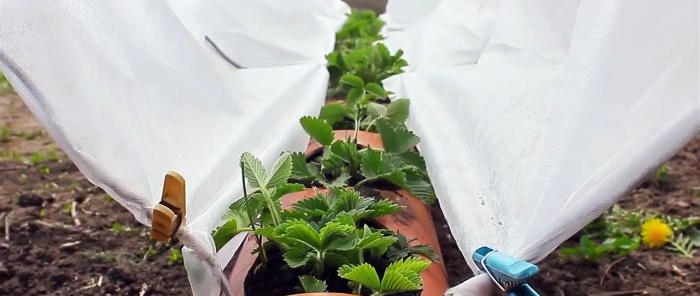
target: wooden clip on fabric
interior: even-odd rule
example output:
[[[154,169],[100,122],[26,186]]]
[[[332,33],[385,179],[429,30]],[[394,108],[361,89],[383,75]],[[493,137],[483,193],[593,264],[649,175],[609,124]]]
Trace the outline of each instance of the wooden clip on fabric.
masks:
[[[161,202],[153,207],[151,237],[159,242],[168,243],[172,237],[177,231],[181,225],[185,222],[186,208],[185,180],[179,173],[171,171],[166,173],[163,188]]]

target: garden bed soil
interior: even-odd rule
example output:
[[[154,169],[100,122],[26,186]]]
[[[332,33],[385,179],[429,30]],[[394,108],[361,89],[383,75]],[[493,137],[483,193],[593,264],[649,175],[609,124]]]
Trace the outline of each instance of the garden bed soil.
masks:
[[[136,222],[132,215],[98,188],[90,184],[56,147],[15,94],[0,96],[0,156],[0,295],[191,295],[183,263],[169,261],[171,246],[155,243],[149,237],[149,230]]]

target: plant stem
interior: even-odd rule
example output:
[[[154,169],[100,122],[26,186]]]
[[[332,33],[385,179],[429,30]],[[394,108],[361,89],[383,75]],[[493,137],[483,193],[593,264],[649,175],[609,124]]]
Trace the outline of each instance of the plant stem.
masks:
[[[281,222],[281,219],[279,211],[277,209],[267,188],[262,187],[261,189],[260,187],[261,192],[270,211],[272,218],[274,226],[278,226]]]
[[[360,101],[362,101],[366,93],[366,92],[363,88],[362,93],[362,94],[358,100],[353,107],[355,112],[354,117],[354,126],[355,124],[354,131],[354,138],[357,139],[359,133],[360,127]]]
[[[359,132],[360,129],[359,112],[360,114],[359,109],[356,105],[355,107],[354,124],[355,125],[354,132],[354,139],[357,139]]]
[[[378,120],[383,117],[380,117],[373,119],[368,125],[366,129],[364,130],[369,132],[372,127],[376,122]]]
[[[325,252],[323,251],[317,251],[318,260],[319,262],[317,272],[317,277],[322,279],[324,271],[324,258]]]
[[[358,251],[358,258],[359,264],[363,264],[364,262],[363,250],[361,249],[359,250]],[[361,292],[362,288],[362,284],[360,284],[358,283],[357,289],[358,295]]]
[[[365,179],[360,181],[353,187],[357,188],[365,184],[366,183],[378,180],[380,178],[367,178]]]
[[[249,217],[250,223],[250,229],[254,232],[256,231],[255,226],[255,221],[256,217],[253,217],[253,214],[249,206],[249,200],[245,183],[246,179],[243,160],[240,164],[242,180],[242,185],[244,197],[245,206]],[[265,250],[262,245],[262,238],[258,235],[253,234],[253,236],[260,250],[262,263],[267,263],[267,258]]]

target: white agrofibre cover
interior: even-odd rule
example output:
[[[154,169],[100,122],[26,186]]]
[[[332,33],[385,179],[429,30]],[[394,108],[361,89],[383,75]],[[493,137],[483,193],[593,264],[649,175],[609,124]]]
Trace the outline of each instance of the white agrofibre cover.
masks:
[[[445,214],[465,257],[469,259],[474,249],[484,244],[525,259],[538,261],[617,200],[638,179],[676,151],[700,129],[700,99],[698,93],[698,1],[556,1],[390,0],[385,17],[388,46],[407,51],[408,72],[385,82],[391,90],[412,100],[410,124],[422,138],[421,150],[426,160]],[[100,1],[0,0],[0,67],[34,113],[90,181],[105,189],[146,225],[150,225],[150,210],[159,201],[164,171],[177,170],[188,180],[188,221],[178,235],[186,245],[185,260],[194,295],[218,295],[220,262],[228,261],[236,243],[216,255],[209,232],[218,225],[227,206],[241,195],[238,160],[242,151],[251,151],[269,165],[282,150],[303,150],[306,138],[297,121],[303,115],[315,115],[323,102],[327,80],[324,55],[332,50],[334,33],[344,21],[348,6],[336,0],[131,1]],[[483,275],[453,289],[455,295],[485,295],[493,287]]]
[[[171,170],[181,173],[187,181],[187,224],[177,234],[186,247],[183,253],[194,295],[219,295],[220,270],[210,232],[216,227],[228,206],[242,195],[238,161],[242,152],[249,150],[270,166],[282,151],[303,151],[308,138],[297,121],[304,115],[316,115],[324,101],[328,78],[324,56],[333,50],[335,33],[345,20],[349,7],[340,1],[308,0],[291,2],[283,0],[173,1],[1,0],[0,5],[0,68],[35,115],[88,179],[105,190],[130,211],[142,223],[150,226],[151,208],[159,202],[165,172]],[[233,253],[218,253],[219,261],[228,261]]]
[[[655,1],[651,0],[569,1],[536,0],[527,1],[435,0],[429,8],[411,12],[413,22],[401,16],[425,0],[389,0],[385,20],[389,48],[405,50],[410,69],[407,73],[392,78],[384,84],[399,96],[411,99],[410,124],[423,140],[419,147],[424,155],[443,210],[463,254],[471,264],[471,253],[480,246],[488,246],[526,260],[538,261],[614,203],[646,174],[677,151],[700,131],[700,107],[698,57],[698,0]],[[489,295],[490,279],[484,274],[452,289],[453,295]]]

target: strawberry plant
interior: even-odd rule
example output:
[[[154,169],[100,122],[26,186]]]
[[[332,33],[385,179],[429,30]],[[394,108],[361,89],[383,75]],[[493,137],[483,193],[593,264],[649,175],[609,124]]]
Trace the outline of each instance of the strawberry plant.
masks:
[[[383,39],[383,36],[381,36],[380,31],[384,24],[382,20],[378,18],[376,12],[369,10],[361,10],[353,9],[342,28],[336,33],[336,42],[335,47],[337,51],[343,52],[357,48],[361,48],[369,46],[374,42]]]
[[[252,154],[244,153],[241,158],[244,186],[243,197],[231,205],[225,217],[226,222],[213,232],[216,248],[220,249],[235,235],[246,231],[256,240],[244,243],[248,251],[254,247],[259,257],[245,279],[245,283],[259,284],[252,288],[245,284],[246,294],[258,295],[274,288],[274,294],[293,294],[299,292],[352,292],[356,294],[376,296],[422,290],[421,272],[440,258],[428,245],[416,243],[398,232],[379,225],[378,217],[395,214],[405,209],[380,195],[376,189],[403,189],[428,204],[435,200],[435,193],[429,181],[424,160],[417,152],[418,137],[406,128],[410,102],[403,98],[390,98],[393,94],[383,88],[382,80],[402,72],[406,63],[400,50],[392,54],[387,47],[377,41],[382,39],[380,32],[383,23],[374,12],[353,11],[336,37],[336,50],[327,56],[330,77],[328,97],[341,96],[343,101],[329,103],[322,108],[318,117],[302,117],[300,124],[313,140],[320,144],[322,150],[309,157],[301,152],[282,154],[269,172]],[[325,188],[311,197],[308,189],[300,194],[306,197],[288,208],[281,207],[283,195],[317,186]],[[357,144],[359,132],[377,133],[383,147],[366,147]],[[336,140],[334,129],[344,129],[355,134],[346,139]],[[281,283],[280,289],[263,284],[273,276]],[[245,179],[250,186],[250,195],[246,190]],[[359,191],[372,196],[363,196]]]
[[[227,216],[229,220],[215,231],[213,235],[218,249],[236,234],[244,231],[251,232],[258,236],[258,251],[261,255],[259,273],[286,271],[297,276],[296,291],[321,292],[343,286],[343,291],[352,291],[359,294],[384,295],[421,289],[420,272],[429,267],[430,261],[422,258],[437,258],[436,254],[426,245],[409,246],[407,239],[391,230],[379,228],[372,221],[378,217],[399,212],[402,208],[389,200],[362,196],[351,188],[329,187],[328,191],[297,202],[289,209],[282,209],[280,196],[301,189],[300,185],[288,182],[288,178],[293,175],[293,156],[286,153],[279,158],[269,173],[258,159],[245,152],[241,158],[245,178],[252,188],[252,192],[232,205]],[[382,280],[366,282],[362,278],[378,278],[378,274],[384,274]]]
[[[334,129],[352,129],[376,132],[376,122],[381,119],[386,119],[394,123],[403,125],[408,117],[410,104],[408,99],[402,98],[389,101],[387,98],[391,93],[383,89],[383,87],[375,83],[365,83],[360,77],[346,73],[341,79],[341,84],[350,86],[345,102],[332,102],[322,107],[319,118],[326,120]]]
[[[256,230],[255,218],[260,217],[259,224],[279,225],[282,220],[279,199],[285,194],[302,190],[304,186],[300,184],[288,183],[291,172],[292,164],[291,155],[287,153],[282,154],[268,174],[261,161],[249,153],[243,153],[241,157],[241,164],[242,170],[253,190],[250,194],[245,194],[244,198],[231,205],[225,217],[227,222],[215,230],[214,238],[217,249],[220,248],[234,236],[242,232]]]
[[[357,83],[351,84],[345,83],[341,83],[341,79],[346,75],[352,75],[361,79],[364,84],[368,84],[373,83],[381,86],[383,80],[391,76],[402,73],[407,63],[402,57],[404,52],[400,50],[393,54],[391,54],[386,46],[380,43],[376,43],[371,46],[358,48],[344,53],[336,51],[327,56],[328,68],[330,75],[329,88],[329,96],[334,97],[342,97],[348,95],[352,87],[356,87]]]
[[[365,286],[373,291],[372,296],[378,296],[387,295],[399,292],[417,290],[421,289],[421,281],[418,274],[429,267],[429,262],[414,257],[404,260],[400,260],[393,263],[388,266],[385,271],[381,281],[375,268],[369,264],[353,265],[345,265],[340,268],[340,276],[362,286]]]
[[[306,155],[299,153],[292,154],[293,169],[291,178],[309,186],[353,186],[358,188],[371,183],[380,183],[392,185],[404,189],[425,202],[432,203],[435,199],[435,194],[426,171],[424,159],[416,152],[415,147],[419,142],[419,138],[402,125],[395,124],[385,118],[377,120],[376,125],[384,145],[384,150],[376,150],[371,147],[359,147],[354,139],[336,141],[331,125],[323,119],[309,117],[303,117],[301,121],[302,126],[311,137],[323,146],[322,154],[313,158],[307,163]]]

